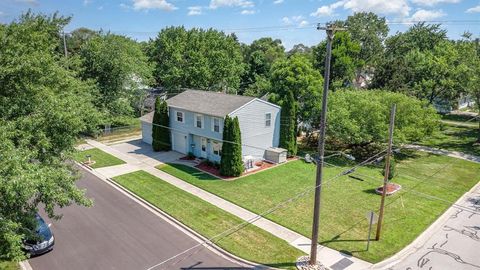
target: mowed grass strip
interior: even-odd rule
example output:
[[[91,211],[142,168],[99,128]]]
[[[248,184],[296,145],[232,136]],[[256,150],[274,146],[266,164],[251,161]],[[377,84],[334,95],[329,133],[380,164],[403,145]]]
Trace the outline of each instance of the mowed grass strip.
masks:
[[[383,231],[381,241],[371,243],[369,251],[365,251],[368,230],[367,213],[372,210],[377,211],[380,203],[380,196],[374,193],[374,189],[383,183],[382,169],[377,167],[361,167],[349,176],[344,176],[329,182],[330,178],[352,166],[326,167],[322,195],[322,205],[320,223],[320,243],[335,249],[350,253],[359,258],[375,263],[393,255],[411,242],[445,211],[449,206],[446,202],[424,198],[407,190],[412,189],[454,202],[480,180],[480,165],[472,162],[420,152],[412,152],[407,156],[398,156],[397,175],[393,181],[403,186],[403,190],[392,196],[387,197]],[[294,161],[277,167],[232,181],[220,180],[187,166],[175,164],[160,166],[158,168],[185,181],[197,186],[256,213],[261,213],[283,201],[308,188],[313,191],[315,176],[315,166],[301,161]],[[301,199],[265,217],[310,238],[313,210],[313,192]]]
[[[167,213],[187,226],[207,238],[213,237],[242,223],[243,220],[168,183],[144,171],[139,171],[120,176],[114,178],[114,180],[121,185]],[[249,225],[215,242],[219,246],[229,252],[247,260],[275,267],[289,269],[295,269],[295,262],[297,258],[303,255],[303,253],[291,246],[286,242],[255,226]]]
[[[77,151],[74,155],[74,159],[78,162],[82,163],[88,160],[87,155],[91,155],[91,160],[96,162],[90,167],[94,168],[98,168],[118,165],[125,164],[124,160],[119,159],[114,156],[107,153],[99,149],[95,148],[83,151]]]

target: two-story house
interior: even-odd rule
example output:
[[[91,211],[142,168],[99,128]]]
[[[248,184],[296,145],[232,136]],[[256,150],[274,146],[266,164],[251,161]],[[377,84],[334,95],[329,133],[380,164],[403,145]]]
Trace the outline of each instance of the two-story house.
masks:
[[[227,115],[231,117],[238,117],[240,126],[242,142],[242,155],[251,157],[256,160],[263,159],[265,154],[265,148],[278,147],[280,130],[280,117],[281,107],[260,99],[252,97],[226,94],[207,91],[187,90],[167,100],[169,111],[172,150],[185,154],[192,153],[196,156],[219,162],[221,158],[222,141],[224,120]],[[144,142],[152,144],[152,126],[153,112],[141,117],[142,125],[142,137]]]

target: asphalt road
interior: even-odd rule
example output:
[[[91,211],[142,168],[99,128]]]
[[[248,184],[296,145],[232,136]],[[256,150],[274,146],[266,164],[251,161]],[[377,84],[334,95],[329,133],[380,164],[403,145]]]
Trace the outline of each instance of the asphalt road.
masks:
[[[68,270],[100,269],[139,270],[146,269],[197,244],[192,238],[146,209],[128,197],[85,170],[83,178],[78,181],[78,187],[87,189],[87,196],[94,199],[94,206],[90,208],[71,206],[57,211],[63,214],[63,218],[59,221],[51,221],[45,217],[46,222],[52,222],[52,230],[55,236],[55,246],[52,252],[28,260],[34,270]],[[202,248],[172,261],[154,269],[244,269],[206,248]]]

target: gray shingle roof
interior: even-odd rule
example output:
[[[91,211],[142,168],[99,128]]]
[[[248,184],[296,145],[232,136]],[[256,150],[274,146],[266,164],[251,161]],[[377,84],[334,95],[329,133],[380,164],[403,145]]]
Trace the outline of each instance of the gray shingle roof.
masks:
[[[169,106],[203,114],[221,117],[223,117],[256,98],[253,97],[243,96],[220,93],[208,91],[192,90],[187,90],[167,100]]]

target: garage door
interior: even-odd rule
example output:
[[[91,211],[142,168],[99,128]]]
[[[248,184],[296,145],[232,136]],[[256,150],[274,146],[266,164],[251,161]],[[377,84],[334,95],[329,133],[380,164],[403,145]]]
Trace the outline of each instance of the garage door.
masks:
[[[142,122],[142,139],[145,143],[152,144],[152,126],[150,123]]]
[[[186,154],[186,145],[187,135],[181,133],[177,133],[173,132],[172,134],[173,144],[173,150],[181,153]]]

